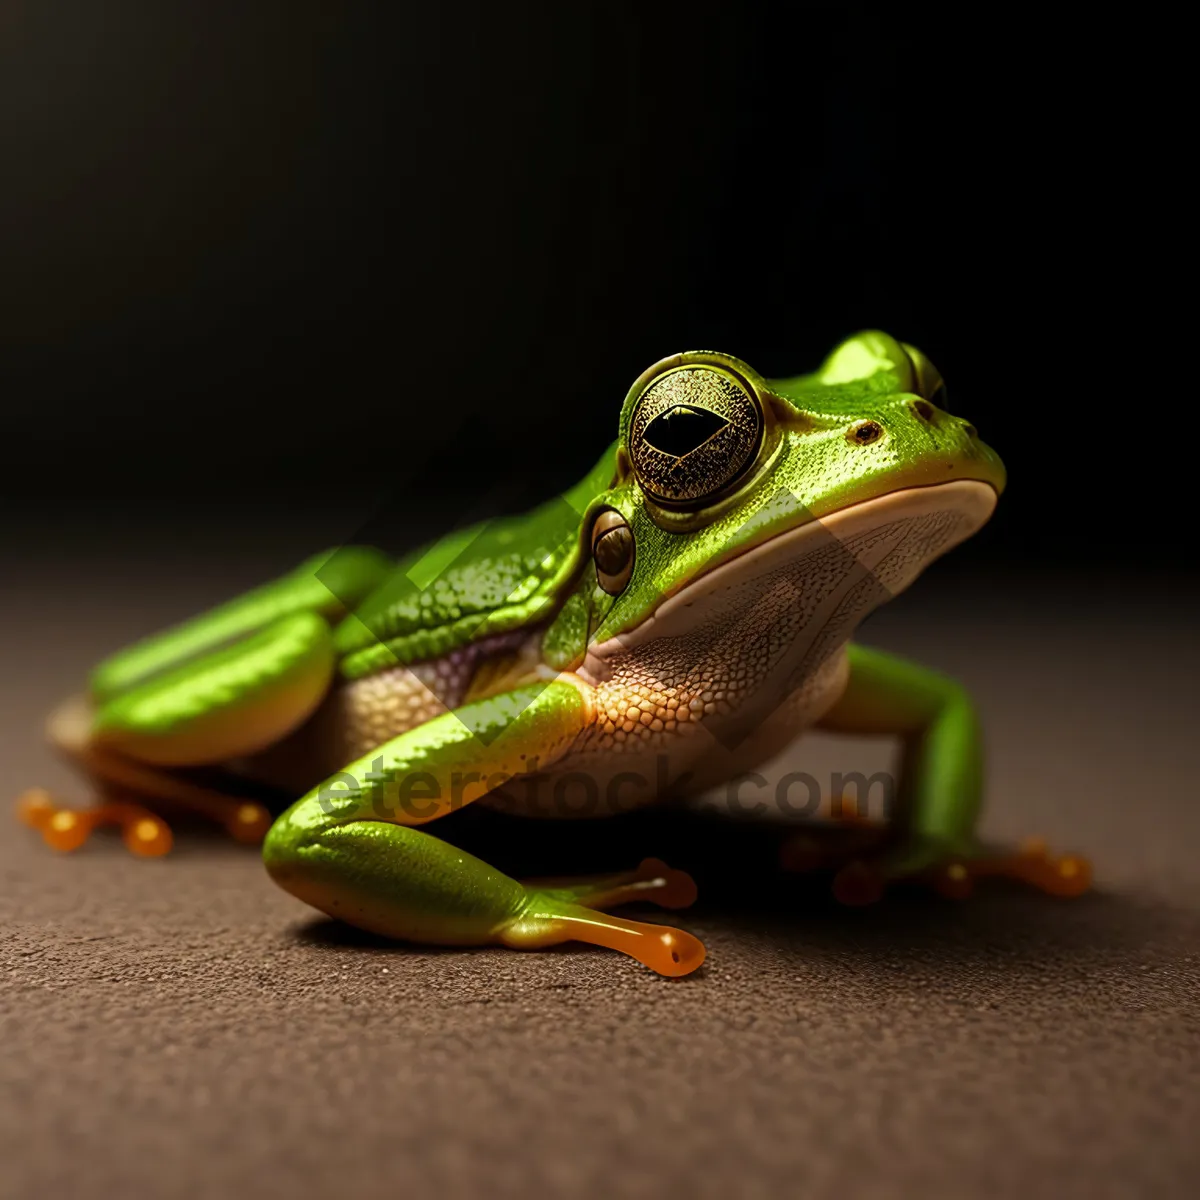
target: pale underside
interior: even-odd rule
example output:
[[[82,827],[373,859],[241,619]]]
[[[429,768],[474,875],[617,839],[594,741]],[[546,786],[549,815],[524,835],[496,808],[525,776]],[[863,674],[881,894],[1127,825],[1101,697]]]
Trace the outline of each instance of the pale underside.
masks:
[[[520,814],[553,817],[610,815],[667,795],[695,794],[771,758],[815,723],[838,700],[848,680],[845,645],[865,615],[910,585],[928,564],[973,534],[990,516],[997,497],[989,485],[961,480],[894,492],[793,529],[719,566],[665,600],[638,629],[592,646],[573,679],[593,698],[595,716],[565,755],[526,781],[483,800]],[[433,662],[398,667],[338,686],[315,716],[292,736],[240,768],[299,792],[397,735],[477,696],[492,694],[539,677],[539,631],[526,631],[477,643]]]

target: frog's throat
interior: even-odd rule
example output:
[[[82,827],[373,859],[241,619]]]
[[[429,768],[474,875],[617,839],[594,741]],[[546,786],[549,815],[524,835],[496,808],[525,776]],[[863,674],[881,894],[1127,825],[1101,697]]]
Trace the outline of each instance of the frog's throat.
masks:
[[[993,513],[998,495],[991,485],[971,480],[957,480],[942,484],[901,489],[851,506],[782,533],[714,567],[659,603],[654,612],[636,627],[590,646],[577,675],[592,686],[611,678],[614,662],[654,640],[692,636],[698,628],[727,624],[734,600],[739,608],[754,603],[757,588],[764,596],[779,576],[779,568],[795,567],[794,579],[817,600],[804,630],[811,641],[837,614],[837,632],[843,642],[867,613],[911,584],[930,563],[977,532]]]

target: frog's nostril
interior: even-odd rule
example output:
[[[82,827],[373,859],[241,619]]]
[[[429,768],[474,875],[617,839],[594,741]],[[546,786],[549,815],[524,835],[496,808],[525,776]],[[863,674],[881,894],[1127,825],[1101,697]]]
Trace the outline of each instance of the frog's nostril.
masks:
[[[977,429],[974,425],[968,422],[962,422],[961,427],[968,438],[974,439],[978,437]]]
[[[919,418],[927,422],[932,422],[936,411],[932,405],[927,401],[923,399],[918,399],[911,402],[911,409]]]

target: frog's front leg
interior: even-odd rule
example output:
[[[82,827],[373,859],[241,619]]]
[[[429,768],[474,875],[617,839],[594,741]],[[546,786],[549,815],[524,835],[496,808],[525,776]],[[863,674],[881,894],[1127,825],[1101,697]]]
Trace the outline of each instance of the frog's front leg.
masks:
[[[264,861],[273,879],[283,888],[324,913],[372,932],[409,941],[447,945],[499,945],[530,949],[576,940],[621,950],[663,975],[680,976],[695,970],[704,959],[703,945],[684,931],[616,918],[592,908],[646,896],[687,902],[691,881],[653,861],[642,872],[578,885],[523,885],[469,854],[415,828],[505,785],[510,779],[546,768],[563,755],[592,716],[589,690],[561,678],[545,686],[525,688],[469,704],[398,736],[305,796],[279,818],[264,841]]]
[[[1052,858],[1039,840],[1031,839],[1018,853],[998,853],[986,851],[974,836],[983,789],[983,745],[978,716],[967,692],[953,680],[895,656],[860,645],[849,646],[850,679],[843,696],[819,724],[827,731],[875,736],[893,734],[903,739],[902,769],[897,794],[899,812],[896,829],[883,850],[872,857],[859,858],[842,868],[835,880],[835,894],[848,903],[865,903],[876,898],[889,880],[920,877],[947,895],[961,896],[969,893],[974,877],[1007,875],[1058,895],[1077,895],[1090,885],[1090,865],[1076,856]]]

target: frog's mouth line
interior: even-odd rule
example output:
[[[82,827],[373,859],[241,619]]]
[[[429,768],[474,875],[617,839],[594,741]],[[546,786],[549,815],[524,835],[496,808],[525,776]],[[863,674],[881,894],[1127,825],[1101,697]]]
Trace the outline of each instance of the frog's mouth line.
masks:
[[[941,516],[948,519],[939,538],[924,547],[922,552],[905,560],[900,571],[889,575],[886,588],[887,599],[909,586],[930,563],[977,532],[992,515],[999,497],[992,485],[974,480],[956,480],[945,483],[906,488],[875,497],[783,532],[716,565],[658,604],[653,613],[634,628],[590,646],[583,664],[575,673],[592,685],[611,677],[610,661],[651,640],[684,636],[703,623],[721,595],[733,587],[767,574],[790,560],[800,559],[836,544],[844,549],[844,561],[838,564],[839,591],[848,585],[850,575],[864,580],[875,572],[896,547],[905,541],[913,518]],[[867,536],[877,531],[881,534],[874,542]]]

